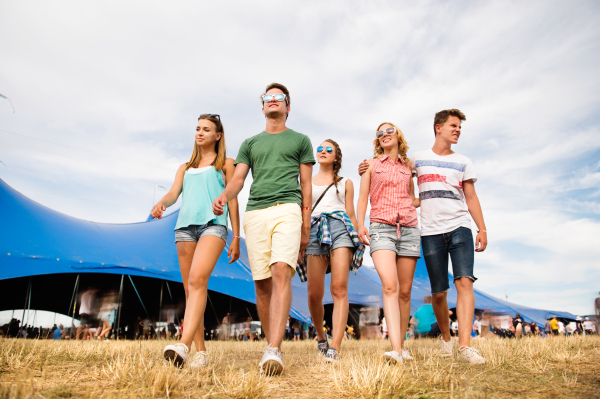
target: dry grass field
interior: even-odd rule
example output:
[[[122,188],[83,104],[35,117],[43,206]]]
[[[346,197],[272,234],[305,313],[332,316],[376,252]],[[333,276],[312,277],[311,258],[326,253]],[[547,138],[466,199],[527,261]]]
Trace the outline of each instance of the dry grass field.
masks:
[[[257,365],[265,343],[208,342],[211,365],[203,370],[177,369],[162,360],[164,341],[78,342],[65,341],[0,339],[0,398],[125,398],[132,397],[207,398],[482,398],[551,398],[556,397],[583,398],[600,397],[600,336],[571,338],[552,337],[547,339],[536,338],[476,340],[473,344],[487,358],[487,365],[470,366],[436,357],[436,340],[411,341],[406,344],[416,360],[399,365],[388,365],[381,360],[382,351],[388,350],[388,343],[380,341],[345,341],[341,352],[342,360],[337,366],[327,364],[316,354],[316,342],[284,343],[285,371],[281,377],[261,376]]]

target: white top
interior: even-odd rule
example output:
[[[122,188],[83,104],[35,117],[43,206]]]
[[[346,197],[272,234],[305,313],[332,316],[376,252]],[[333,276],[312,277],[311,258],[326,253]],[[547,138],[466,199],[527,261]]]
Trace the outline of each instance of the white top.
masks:
[[[313,211],[310,217],[314,217],[324,213],[328,213],[336,211],[346,211],[345,202],[345,187],[347,178],[342,178],[337,185],[338,192],[336,192],[336,187],[332,186],[321,200],[316,208],[314,206],[316,202],[329,185],[319,186],[312,184],[312,203]]]
[[[387,332],[388,331],[387,326],[386,319],[384,316],[382,319],[382,330],[383,332]]]
[[[198,174],[203,172],[211,168],[214,168],[214,166],[210,165],[205,167],[199,168],[190,168],[186,171],[190,174]]]
[[[411,158],[411,165],[418,178],[419,197],[421,201],[420,208],[421,235],[425,236],[441,234],[450,232],[460,227],[465,227],[471,229],[471,218],[465,201],[463,189],[463,182],[467,180],[477,180],[473,164],[469,158],[457,153],[446,156],[438,156],[431,149],[415,153]]]
[[[92,313],[91,309],[92,307],[92,294],[87,291],[82,294],[81,300],[81,304],[79,312],[80,316],[82,314],[86,314],[91,315]]]

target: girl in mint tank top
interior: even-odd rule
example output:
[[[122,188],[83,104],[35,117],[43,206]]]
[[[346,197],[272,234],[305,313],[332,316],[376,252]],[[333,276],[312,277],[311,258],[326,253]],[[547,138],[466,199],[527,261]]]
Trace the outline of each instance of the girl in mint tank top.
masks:
[[[188,363],[193,367],[205,367],[209,361],[204,341],[204,315],[207,299],[207,287],[210,276],[225,247],[227,238],[227,215],[229,214],[233,236],[228,252],[231,264],[239,258],[239,214],[237,197],[228,202],[225,212],[219,217],[212,212],[212,201],[223,193],[226,185],[234,173],[234,160],[226,157],[224,130],[219,115],[204,114],[199,117],[195,135],[195,144],[190,161],[181,165],[176,174],[175,181],[169,192],[153,207],[151,214],[154,218],[160,219],[167,207],[173,205],[182,194],[182,203],[175,229],[175,239],[183,284],[186,294],[185,327],[179,343],[165,346],[163,357],[180,367]],[[197,352],[191,360],[188,355],[193,341]]]
[[[393,124],[385,122],[376,129],[374,144],[374,158],[370,160],[368,170],[361,175],[359,197],[357,205],[358,231],[359,238],[362,243],[371,247],[370,252],[382,285],[383,307],[392,351],[383,353],[387,361],[400,363],[407,360],[412,360],[412,356],[403,347],[410,317],[411,303],[411,291],[417,260],[420,256],[420,234],[415,206],[419,203],[414,194],[414,185],[407,155],[408,146],[400,129]],[[370,200],[371,207],[369,231],[364,225],[367,206]]]

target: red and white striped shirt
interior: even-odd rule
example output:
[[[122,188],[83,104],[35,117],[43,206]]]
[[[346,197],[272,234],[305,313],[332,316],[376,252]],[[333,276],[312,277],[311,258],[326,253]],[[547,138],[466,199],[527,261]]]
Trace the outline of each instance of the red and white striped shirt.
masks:
[[[412,200],[410,196],[410,181],[412,177],[410,169],[402,162],[400,158],[394,163],[392,159],[385,154],[380,157],[372,160],[372,171],[369,192],[371,205],[370,216],[370,221],[397,226],[397,235],[399,239],[401,235],[400,226],[411,227],[418,227],[417,210],[412,204]]]

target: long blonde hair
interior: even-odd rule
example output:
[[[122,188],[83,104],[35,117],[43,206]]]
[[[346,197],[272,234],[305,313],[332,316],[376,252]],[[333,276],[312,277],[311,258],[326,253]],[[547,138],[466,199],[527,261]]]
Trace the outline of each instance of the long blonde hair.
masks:
[[[197,120],[205,119],[212,122],[216,127],[217,133],[221,133],[221,137],[215,144],[215,151],[217,155],[211,165],[214,166],[217,171],[221,171],[225,163],[226,157],[226,150],[224,129],[220,119],[208,114],[203,114]],[[197,168],[201,160],[201,153],[198,145],[195,143],[193,153],[190,160],[187,164],[185,170],[192,168]]]
[[[408,158],[407,154],[409,147],[407,143],[401,130],[397,126],[390,122],[382,122],[375,131],[378,131],[383,125],[387,124],[395,128],[396,130],[398,141],[398,154],[402,162],[403,163],[408,166]],[[383,149],[380,145],[378,137],[373,141],[374,147],[374,157],[379,158],[384,153]]]

